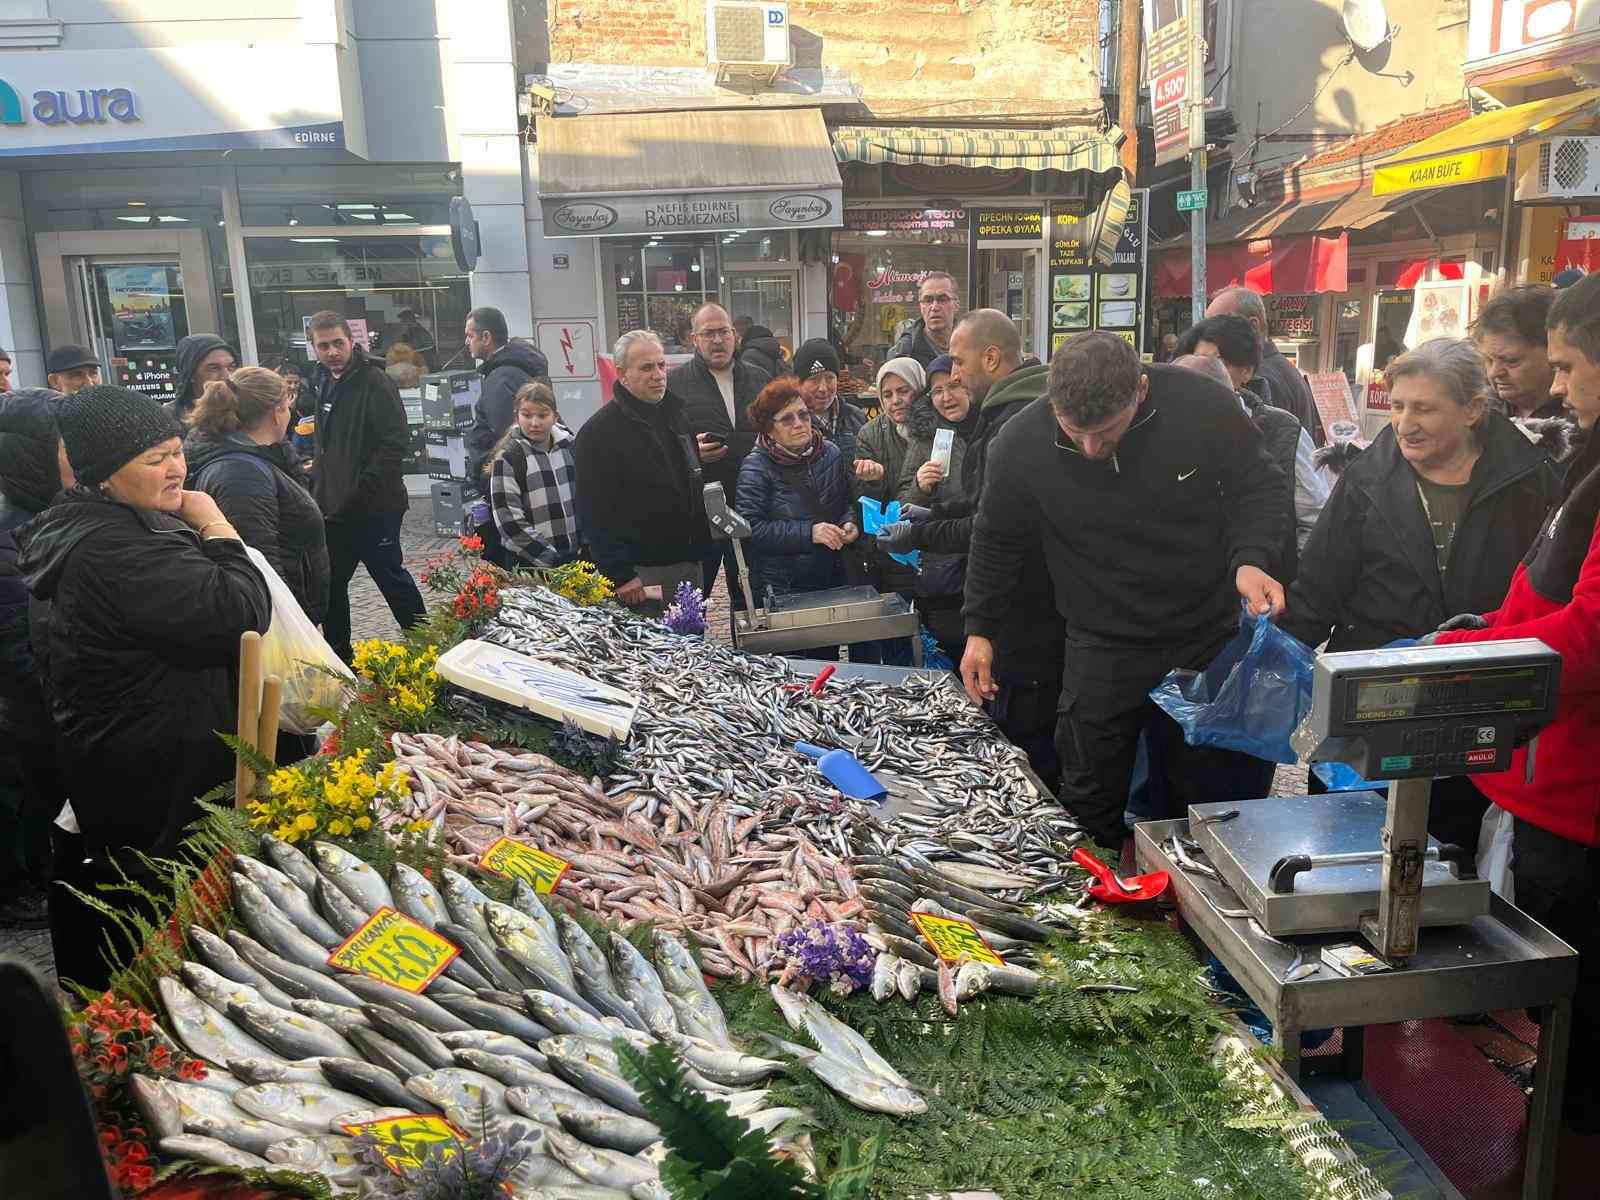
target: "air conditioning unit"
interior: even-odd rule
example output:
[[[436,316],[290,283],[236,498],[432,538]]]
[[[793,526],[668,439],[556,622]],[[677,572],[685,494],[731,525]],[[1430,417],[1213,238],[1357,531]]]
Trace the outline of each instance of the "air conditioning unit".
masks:
[[[791,64],[787,0],[707,0],[707,63],[716,70],[717,84],[770,85],[781,71]]]
[[[1600,195],[1600,137],[1584,136],[1557,136],[1539,142],[1537,167],[1528,184],[1526,199],[1589,197]]]

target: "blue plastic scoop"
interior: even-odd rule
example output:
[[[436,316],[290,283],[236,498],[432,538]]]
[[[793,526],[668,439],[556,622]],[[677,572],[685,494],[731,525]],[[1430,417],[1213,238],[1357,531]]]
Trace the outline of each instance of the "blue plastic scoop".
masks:
[[[888,793],[888,789],[874,777],[852,753],[843,749],[828,750],[810,743],[795,742],[795,750],[818,761],[819,770],[846,797],[865,800],[879,799]]]

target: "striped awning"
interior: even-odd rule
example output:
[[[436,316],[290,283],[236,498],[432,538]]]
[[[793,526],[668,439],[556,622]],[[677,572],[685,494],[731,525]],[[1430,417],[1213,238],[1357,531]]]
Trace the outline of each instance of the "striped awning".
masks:
[[[831,132],[836,161],[875,164],[920,164],[976,168],[1107,172],[1120,166],[1119,148],[1125,134],[1115,125],[1104,132],[1079,128],[1052,130],[879,127],[837,127]]]

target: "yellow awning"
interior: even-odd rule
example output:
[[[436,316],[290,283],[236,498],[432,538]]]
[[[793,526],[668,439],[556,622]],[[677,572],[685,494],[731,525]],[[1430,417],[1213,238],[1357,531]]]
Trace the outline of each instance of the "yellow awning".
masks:
[[[1471,183],[1503,176],[1507,169],[1511,144],[1544,132],[1565,121],[1592,114],[1600,105],[1600,87],[1482,113],[1405,149],[1398,157],[1376,168],[1372,194],[1378,196]]]

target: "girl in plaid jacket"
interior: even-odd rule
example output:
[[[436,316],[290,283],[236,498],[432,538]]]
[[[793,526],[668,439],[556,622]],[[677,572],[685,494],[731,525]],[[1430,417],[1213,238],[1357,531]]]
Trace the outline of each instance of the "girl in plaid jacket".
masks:
[[[524,384],[515,397],[515,422],[492,450],[485,467],[492,515],[505,551],[506,566],[557,566],[574,560],[578,555],[579,539],[575,502],[576,475],[572,447],[576,437],[559,422],[559,414],[551,387],[541,380]]]

